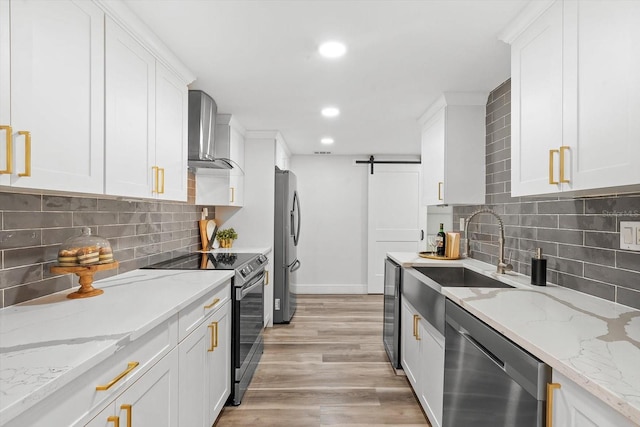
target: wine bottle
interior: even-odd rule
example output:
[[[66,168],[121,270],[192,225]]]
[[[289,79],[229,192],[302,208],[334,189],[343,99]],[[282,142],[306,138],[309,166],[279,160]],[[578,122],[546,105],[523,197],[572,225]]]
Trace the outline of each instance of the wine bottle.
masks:
[[[436,243],[436,255],[444,257],[445,255],[446,235],[443,228],[443,223],[440,223],[440,229],[438,233],[437,232]]]

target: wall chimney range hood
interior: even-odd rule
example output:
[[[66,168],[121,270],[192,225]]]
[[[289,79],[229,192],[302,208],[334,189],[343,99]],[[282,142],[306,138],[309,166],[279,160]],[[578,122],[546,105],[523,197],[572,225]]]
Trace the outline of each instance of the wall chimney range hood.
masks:
[[[222,142],[216,142],[216,125],[217,105],[213,99],[209,95],[202,91],[198,90],[189,90],[188,131],[188,167],[195,169],[232,169],[233,167],[229,159],[230,152],[229,145]]]

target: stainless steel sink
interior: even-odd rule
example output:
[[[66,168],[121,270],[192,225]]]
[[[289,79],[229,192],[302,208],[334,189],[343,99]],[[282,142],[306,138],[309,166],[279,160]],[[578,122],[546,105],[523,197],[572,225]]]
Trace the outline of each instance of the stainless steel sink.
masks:
[[[463,267],[414,267],[414,269],[436,282],[442,287],[475,287],[498,288],[512,288],[514,287],[487,276],[478,273]]]

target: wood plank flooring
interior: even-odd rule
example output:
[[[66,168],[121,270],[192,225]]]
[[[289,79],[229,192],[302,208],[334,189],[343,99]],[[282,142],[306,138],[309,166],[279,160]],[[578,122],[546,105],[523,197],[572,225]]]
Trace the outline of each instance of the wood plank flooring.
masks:
[[[214,427],[250,426],[307,427],[342,426],[347,427],[404,426],[430,426],[405,376],[396,375],[389,363],[382,342],[383,299],[381,295],[303,295],[298,298],[298,308],[291,324],[274,326],[265,331],[265,350],[257,370],[240,407],[226,406]]]

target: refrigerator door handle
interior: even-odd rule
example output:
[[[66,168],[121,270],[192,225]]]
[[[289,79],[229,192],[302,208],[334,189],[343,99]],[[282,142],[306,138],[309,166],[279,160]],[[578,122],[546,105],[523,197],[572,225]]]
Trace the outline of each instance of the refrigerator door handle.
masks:
[[[297,258],[289,267],[288,265],[290,273],[291,272],[294,272],[298,270],[300,268],[301,264],[301,263]]]
[[[294,245],[297,246],[299,240],[301,219],[299,198],[297,191],[293,193],[294,195],[293,205],[291,213],[291,230],[293,234],[294,241]],[[297,215],[294,219],[294,212]],[[295,232],[293,231],[295,227]]]

